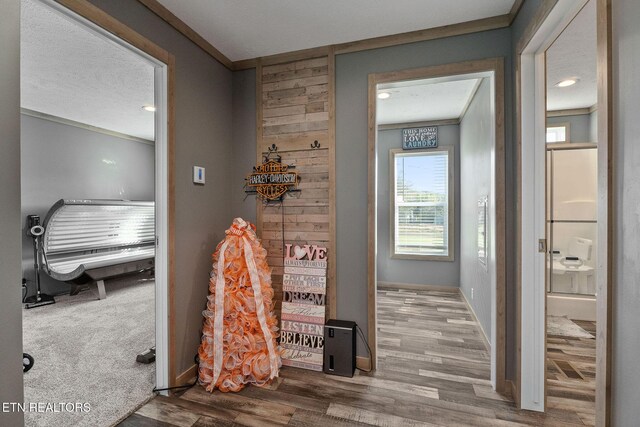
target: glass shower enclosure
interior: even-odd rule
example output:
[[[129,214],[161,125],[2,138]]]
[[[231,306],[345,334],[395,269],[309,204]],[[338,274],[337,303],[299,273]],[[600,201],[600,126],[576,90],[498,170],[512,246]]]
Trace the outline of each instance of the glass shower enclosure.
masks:
[[[548,294],[572,295],[588,297],[596,295],[595,286],[597,259],[597,144],[547,144],[547,232],[549,253],[547,259],[548,270],[547,289]]]

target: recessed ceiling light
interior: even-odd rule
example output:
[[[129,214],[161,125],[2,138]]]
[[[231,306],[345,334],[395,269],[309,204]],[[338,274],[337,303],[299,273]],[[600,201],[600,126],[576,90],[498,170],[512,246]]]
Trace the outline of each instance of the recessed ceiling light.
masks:
[[[146,105],[142,106],[142,109],[149,112],[154,112],[156,111],[156,107],[152,105]]]
[[[391,94],[388,92],[381,92],[378,94],[378,98],[381,99],[387,99],[391,97]]]
[[[578,80],[579,79],[573,78],[569,78],[571,79],[566,79],[561,81],[556,84],[557,87],[561,87],[562,88],[571,86],[576,84]]]

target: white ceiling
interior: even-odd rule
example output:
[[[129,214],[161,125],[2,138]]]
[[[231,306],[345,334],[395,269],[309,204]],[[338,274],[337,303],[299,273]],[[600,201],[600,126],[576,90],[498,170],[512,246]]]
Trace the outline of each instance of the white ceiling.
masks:
[[[154,69],[151,63],[120,46],[99,37],[65,16],[36,0],[22,0],[21,55],[21,106],[24,108],[105,129],[149,140],[154,140],[154,113],[142,110],[142,105],[154,104]]]
[[[501,15],[509,13],[515,0],[458,0],[452,1],[436,0],[301,0],[158,0],[167,8],[230,59],[234,61],[309,48],[425,29]]]
[[[268,2],[256,0],[194,0],[187,2],[176,0],[160,0],[163,4],[212,43],[233,61],[307,48],[433,27],[508,13],[514,0],[456,0],[456,8],[439,0],[352,0],[348,1],[274,0]],[[141,109],[143,105],[153,104],[153,66],[142,58],[116,44],[104,40],[66,17],[35,0],[23,0],[21,41],[22,107],[51,115],[150,140],[154,140],[154,115]],[[591,0],[548,51],[548,110],[592,107],[596,102],[596,74],[595,1]],[[419,81],[391,85],[392,98],[379,102],[379,124],[437,120],[459,117],[473,91],[477,78],[468,77],[462,81]],[[555,83],[569,77],[579,77],[579,83],[569,88],[556,88]]]
[[[597,103],[597,63],[596,0],[590,0],[588,3],[547,51],[548,84],[547,95],[547,109],[551,111],[591,107]],[[569,78],[578,78],[578,83],[569,87],[561,88],[554,86],[559,82]]]
[[[377,100],[376,117],[378,125],[453,119],[457,119],[461,117],[474,94],[480,79],[476,76],[457,76],[452,79],[432,79],[418,80],[379,85],[378,92],[387,92],[391,94],[390,98]]]

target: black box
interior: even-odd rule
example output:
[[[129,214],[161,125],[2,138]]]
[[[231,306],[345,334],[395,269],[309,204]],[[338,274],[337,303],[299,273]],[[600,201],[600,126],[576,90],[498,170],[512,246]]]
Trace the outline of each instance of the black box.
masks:
[[[352,377],[356,367],[356,323],[351,321],[347,321],[331,319],[326,322],[324,329],[324,371],[326,374]]]

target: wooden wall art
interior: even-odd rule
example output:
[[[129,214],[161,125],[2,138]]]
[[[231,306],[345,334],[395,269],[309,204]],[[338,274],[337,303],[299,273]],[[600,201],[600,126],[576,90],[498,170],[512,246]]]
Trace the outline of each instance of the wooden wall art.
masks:
[[[283,365],[321,371],[323,367],[324,334],[326,290],[327,249],[316,245],[294,245],[287,243],[285,247],[283,284],[283,297],[281,319],[281,333],[280,344],[283,348],[282,361]]]
[[[325,299],[328,315],[335,317],[335,188],[335,145],[334,54],[325,56],[262,66],[260,62],[256,68],[257,154],[256,163],[261,163],[275,145],[282,163],[293,166],[299,180],[296,191],[285,193],[280,201],[257,204],[256,224],[258,233],[268,253],[267,261],[272,268],[272,284],[275,294],[274,301],[283,301],[284,251],[284,242],[294,242],[298,245],[314,245],[327,249],[327,276],[317,283],[326,290]],[[280,303],[276,307],[276,314],[280,316]]]

